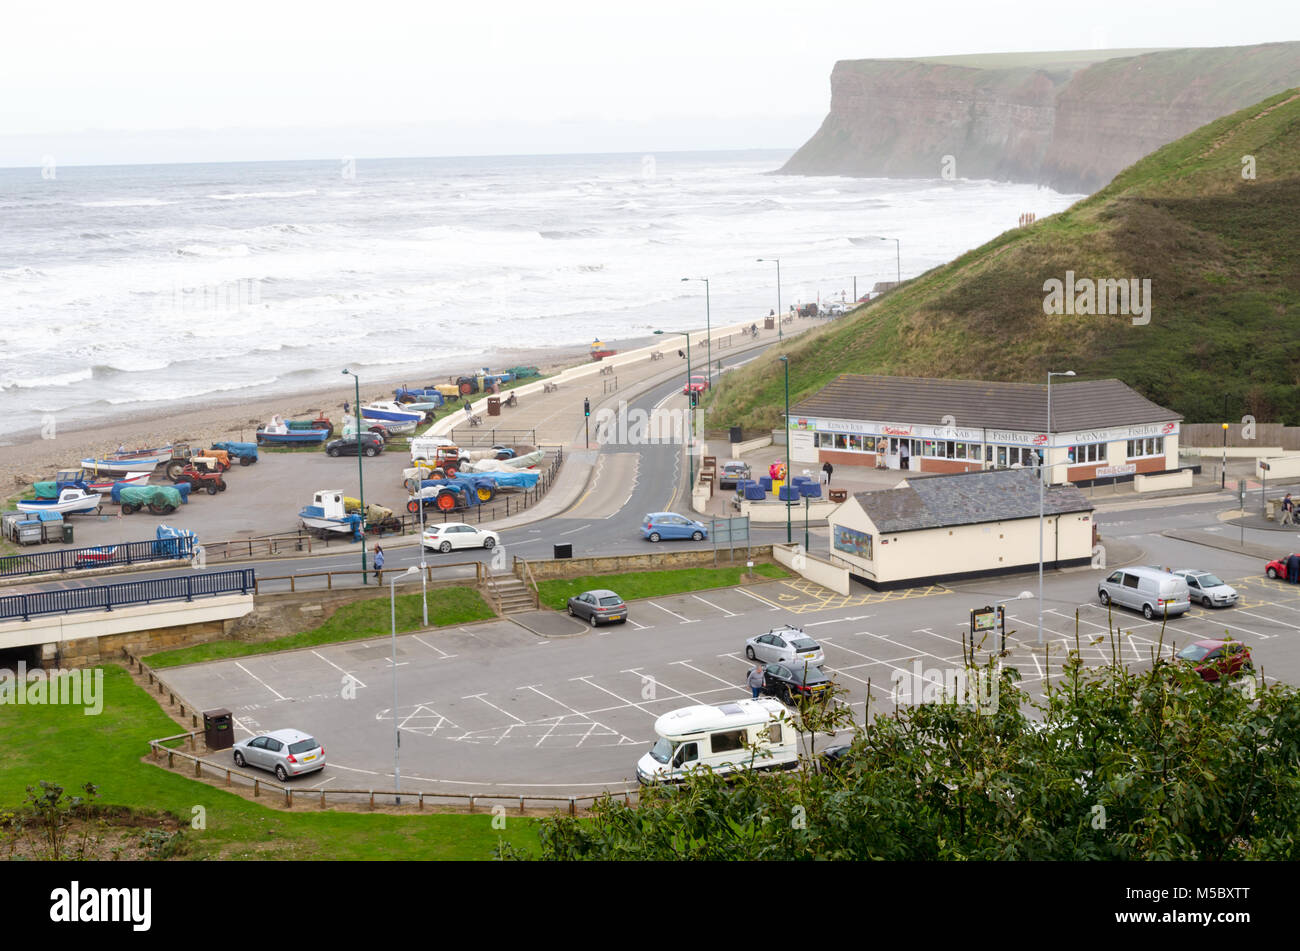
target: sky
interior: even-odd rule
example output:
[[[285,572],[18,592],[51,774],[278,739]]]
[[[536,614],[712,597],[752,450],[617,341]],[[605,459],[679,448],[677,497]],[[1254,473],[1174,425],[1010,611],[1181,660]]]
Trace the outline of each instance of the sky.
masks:
[[[746,148],[795,148],[814,132],[829,107],[831,70],[836,60],[1035,50],[1243,45],[1300,38],[1300,4],[1292,0],[1096,0],[1082,5],[1043,0],[926,0],[922,3],[732,0],[628,2],[446,2],[246,0],[201,3],[65,0],[59,3],[11,3],[0,14],[0,166],[40,165],[47,154],[66,165],[184,161]]]

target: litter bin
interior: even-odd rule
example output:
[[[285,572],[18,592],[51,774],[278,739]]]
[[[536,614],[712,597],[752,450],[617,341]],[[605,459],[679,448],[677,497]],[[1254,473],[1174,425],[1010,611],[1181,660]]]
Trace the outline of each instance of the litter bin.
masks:
[[[487,398],[487,411],[489,416],[500,416],[501,412],[501,399],[495,395]]]
[[[203,712],[205,741],[209,750],[221,750],[233,748],[233,736],[231,711],[227,709],[218,709]]]
[[[774,318],[769,316],[770,317],[765,318],[765,323],[764,325],[765,329],[773,329],[775,325]]]
[[[74,532],[72,524],[65,520],[62,527],[62,541],[66,544],[71,544],[74,540]]]
[[[737,444],[743,441],[742,427],[737,426],[729,427],[729,442],[733,444]]]
[[[572,559],[572,543],[554,544],[554,559]]]

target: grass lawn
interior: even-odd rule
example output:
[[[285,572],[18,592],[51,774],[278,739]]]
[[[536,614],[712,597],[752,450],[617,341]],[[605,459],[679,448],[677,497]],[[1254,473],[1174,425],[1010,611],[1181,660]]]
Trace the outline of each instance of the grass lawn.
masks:
[[[295,634],[263,642],[219,641],[149,655],[144,660],[156,669],[184,665],[198,662],[309,647],[391,633],[390,597],[385,595],[345,605],[318,627]],[[431,588],[428,592],[430,622],[437,626],[454,625],[491,618],[496,616],[474,588],[458,587]],[[418,593],[396,597],[397,632],[417,630],[422,627],[422,598]]]
[[[539,596],[543,605],[559,610],[566,609],[568,598],[586,590],[605,588],[616,591],[625,601],[734,585],[739,584],[746,570],[743,565],[714,568],[694,568],[586,576],[569,579],[553,579],[539,582]],[[787,573],[778,565],[756,564],[753,572],[762,578],[774,579],[788,577]]]
[[[489,813],[470,815],[399,815],[332,812],[284,813],[139,761],[151,739],[181,731],[119,666],[104,667],[105,706],[99,716],[86,716],[80,707],[0,705],[0,733],[4,738],[4,755],[0,759],[0,812],[22,805],[26,787],[44,779],[62,785],[71,796],[87,781],[99,786],[98,804],[129,807],[146,813],[169,812],[182,822],[186,859],[413,859],[488,860],[500,837],[536,855],[537,840],[533,821],[507,815],[505,830],[493,830]],[[206,809],[206,830],[189,828],[195,805]]]

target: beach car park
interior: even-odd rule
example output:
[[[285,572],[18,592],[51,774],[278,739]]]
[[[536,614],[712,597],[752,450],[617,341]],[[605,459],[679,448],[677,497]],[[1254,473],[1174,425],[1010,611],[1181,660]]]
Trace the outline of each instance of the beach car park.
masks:
[[[772,698],[761,698],[756,700],[745,699],[714,705],[699,705],[682,708],[665,714],[656,720],[654,728],[658,738],[651,750],[642,756],[636,767],[638,781],[644,785],[682,781],[695,769],[710,769],[721,774],[753,769],[792,769],[798,765],[798,740],[796,731],[785,708]]]

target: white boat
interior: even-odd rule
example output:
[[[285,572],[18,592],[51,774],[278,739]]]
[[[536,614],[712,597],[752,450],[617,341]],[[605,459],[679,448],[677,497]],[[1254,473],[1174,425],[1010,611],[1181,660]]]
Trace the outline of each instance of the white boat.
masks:
[[[172,445],[150,449],[129,451],[122,450],[109,454],[103,459],[87,458],[80,461],[81,467],[101,475],[110,475],[130,473],[137,473],[143,470],[151,470],[161,464],[170,461],[172,457]]]
[[[533,467],[542,461],[545,454],[541,449],[508,459],[484,458],[464,463],[462,467],[466,472],[510,472]]]
[[[56,512],[62,514],[97,514],[102,501],[100,493],[76,488],[66,488],[61,490],[57,499],[22,500],[17,502],[17,510],[27,513]]]
[[[412,411],[403,404],[392,401],[377,401],[361,406],[361,414],[364,419],[387,426],[388,423],[407,423],[418,424],[424,421],[426,414],[421,411]]]
[[[321,490],[314,494],[312,504],[303,508],[299,513],[302,524],[307,530],[317,534],[333,533],[351,535],[355,538],[360,538],[361,514],[347,512],[345,494],[340,490]]]

